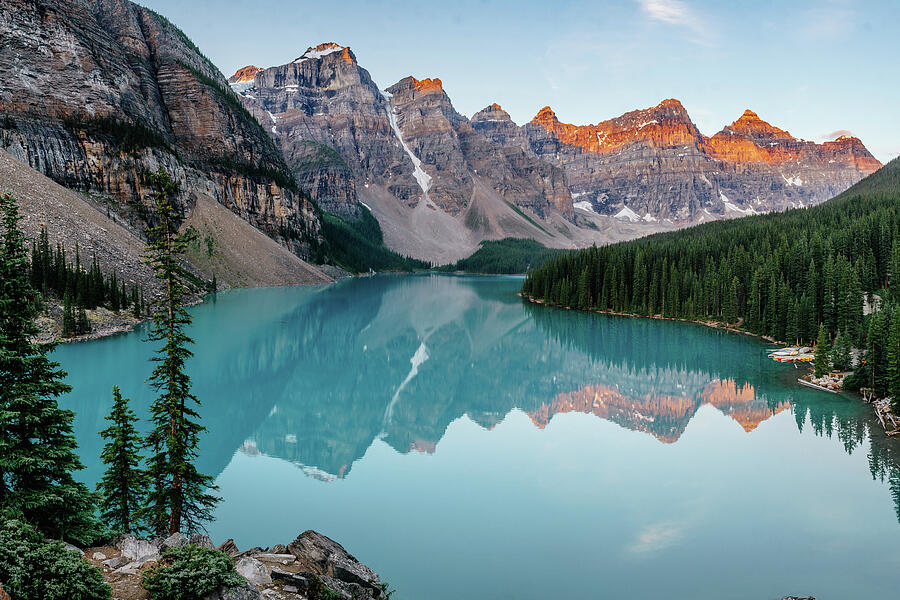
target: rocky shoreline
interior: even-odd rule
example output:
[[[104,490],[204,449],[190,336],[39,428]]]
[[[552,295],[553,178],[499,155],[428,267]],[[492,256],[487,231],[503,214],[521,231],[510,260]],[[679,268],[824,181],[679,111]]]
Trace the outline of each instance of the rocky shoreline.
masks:
[[[320,598],[338,600],[363,600],[388,598],[390,593],[375,572],[360,562],[334,540],[308,529],[287,545],[277,545],[270,548],[255,547],[241,552],[231,538],[217,548],[234,560],[235,569],[245,579],[245,585],[231,589],[218,588],[202,600],[316,600]],[[80,553],[84,559],[101,570],[105,581],[112,587],[112,600],[150,600],[151,596],[141,583],[143,574],[159,565],[165,560],[162,555],[167,549],[190,545],[215,548],[209,537],[197,534],[187,536],[180,534],[149,540],[123,534],[109,541],[106,545],[82,549],[69,545],[67,549]]]

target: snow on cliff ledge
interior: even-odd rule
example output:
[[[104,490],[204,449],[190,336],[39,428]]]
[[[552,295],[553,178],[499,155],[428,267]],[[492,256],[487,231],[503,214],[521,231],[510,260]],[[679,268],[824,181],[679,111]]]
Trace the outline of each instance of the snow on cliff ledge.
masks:
[[[346,48],[344,47],[332,42],[327,42],[314,47],[308,48],[305,53],[295,60],[294,63],[301,63],[309,59],[319,59],[330,54],[343,51]]]

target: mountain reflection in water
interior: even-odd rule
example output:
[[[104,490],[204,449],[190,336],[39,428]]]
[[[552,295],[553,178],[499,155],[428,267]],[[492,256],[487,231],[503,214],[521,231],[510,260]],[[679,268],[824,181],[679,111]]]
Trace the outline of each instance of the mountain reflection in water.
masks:
[[[840,437],[848,453],[868,437],[872,422],[869,412],[839,396],[828,396],[781,382],[794,377],[795,370],[768,361],[758,340],[689,324],[578,313],[522,304],[515,293],[519,280],[444,276],[358,278],[325,288],[268,290],[249,306],[242,300],[255,290],[232,291],[195,310],[194,336],[198,343],[191,371],[208,434],[203,439],[200,468],[215,475],[225,468],[236,450],[273,456],[296,463],[306,474],[325,480],[348,477],[354,464],[379,437],[399,452],[434,452],[449,424],[465,415],[487,429],[497,424],[515,407],[526,412],[537,427],[545,427],[557,413],[585,412],[675,444],[701,406],[710,404],[739,423],[749,433],[770,416],[792,408],[801,429],[808,413],[818,434]],[[116,382],[133,397],[138,414],[145,414],[152,396],[142,382],[149,368],[149,344],[135,344],[136,333],[107,340],[62,347],[59,352],[76,390],[69,400],[76,411],[80,446],[86,456],[97,456],[101,445],[96,433],[108,406],[108,389]],[[879,434],[871,447],[872,476],[891,480],[895,501],[900,501],[896,449]],[[111,346],[89,369],[79,366],[80,349],[94,345]],[[98,465],[92,465],[87,479],[99,478]],[[103,368],[102,361],[125,363]]]

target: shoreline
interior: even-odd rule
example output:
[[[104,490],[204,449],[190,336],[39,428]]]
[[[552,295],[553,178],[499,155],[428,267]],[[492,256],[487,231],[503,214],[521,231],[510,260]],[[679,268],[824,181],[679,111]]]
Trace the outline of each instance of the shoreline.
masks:
[[[764,340],[770,343],[786,346],[790,345],[789,343],[777,340],[770,336],[760,335],[741,329],[724,325],[715,321],[704,321],[692,319],[675,317],[666,317],[660,314],[648,315],[642,315],[631,313],[593,309],[585,310],[548,304],[541,300],[523,294],[518,291],[517,296],[530,303],[563,310],[616,316],[633,318],[680,322],[699,325],[731,333],[740,334]]]
[[[556,309],[624,317],[672,321],[694,324],[732,333],[741,334],[761,339],[774,344],[789,346],[786,342],[776,340],[770,336],[764,336],[718,323],[714,321],[704,321],[655,315],[641,315],[611,311],[597,310],[584,310],[547,304],[543,301],[523,294],[520,292],[516,294],[524,301]],[[900,416],[894,414],[891,408],[889,399],[868,399],[861,393],[841,389],[836,391],[804,379],[811,376],[811,371],[809,371],[797,379],[798,384],[817,390],[836,394],[841,393],[852,395],[862,402],[871,405],[882,426],[887,437],[900,436]],[[892,431],[887,425],[889,420],[896,426]]]

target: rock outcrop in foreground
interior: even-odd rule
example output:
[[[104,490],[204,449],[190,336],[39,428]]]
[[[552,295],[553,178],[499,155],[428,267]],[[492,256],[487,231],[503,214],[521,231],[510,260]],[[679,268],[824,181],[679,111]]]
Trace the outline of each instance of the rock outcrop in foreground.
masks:
[[[361,600],[382,598],[384,590],[378,575],[351,555],[338,543],[319,533],[310,530],[301,534],[288,545],[277,545],[269,549],[254,548],[241,552],[231,539],[217,548],[234,558],[236,570],[246,579],[246,586],[229,590],[219,589],[202,600],[302,600],[315,595],[318,587],[324,586],[346,600]],[[112,540],[110,545],[82,551],[84,558],[102,570],[104,577],[113,589],[113,597],[125,600],[149,599],[148,593],[141,586],[141,575],[157,565],[166,549],[191,544],[213,549],[213,544],[207,536],[176,534],[165,539],[144,540],[131,535],[121,535]]]

